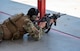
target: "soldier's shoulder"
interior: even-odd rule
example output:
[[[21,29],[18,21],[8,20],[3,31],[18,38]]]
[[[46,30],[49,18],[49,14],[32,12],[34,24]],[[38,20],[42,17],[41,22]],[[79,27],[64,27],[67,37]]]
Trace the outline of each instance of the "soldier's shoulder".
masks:
[[[20,17],[24,16],[24,13],[17,13],[19,14],[15,14],[10,17]]]
[[[24,13],[19,13],[17,14],[14,15],[20,16],[24,16]]]

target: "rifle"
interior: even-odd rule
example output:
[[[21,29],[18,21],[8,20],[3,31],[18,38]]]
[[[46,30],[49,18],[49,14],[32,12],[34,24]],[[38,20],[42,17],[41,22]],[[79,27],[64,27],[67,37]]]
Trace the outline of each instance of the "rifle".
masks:
[[[52,14],[51,17],[49,12],[49,14],[45,14],[44,17],[43,17],[37,22],[45,22],[46,21],[47,22],[45,27],[42,29],[46,30],[45,33],[48,33],[50,30],[53,23],[50,23],[50,19],[52,19],[56,20],[62,16],[67,14],[56,13],[58,14]],[[56,21],[54,21],[54,25],[56,26]]]

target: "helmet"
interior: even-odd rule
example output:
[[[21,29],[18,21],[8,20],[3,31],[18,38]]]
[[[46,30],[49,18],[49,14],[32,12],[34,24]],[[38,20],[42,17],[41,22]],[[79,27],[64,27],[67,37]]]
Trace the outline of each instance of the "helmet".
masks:
[[[33,20],[36,18],[39,12],[39,10],[35,8],[30,8],[28,11],[27,15],[30,16],[30,19]]]

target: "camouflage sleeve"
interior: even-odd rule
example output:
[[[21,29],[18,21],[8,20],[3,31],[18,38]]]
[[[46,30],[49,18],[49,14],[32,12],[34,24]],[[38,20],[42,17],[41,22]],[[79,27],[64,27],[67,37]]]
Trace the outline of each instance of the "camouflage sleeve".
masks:
[[[26,18],[25,23],[23,27],[26,31],[27,32],[36,40],[39,40],[42,36],[43,32],[41,28],[37,26],[36,28],[35,25],[32,23],[33,22],[28,19],[27,20]]]

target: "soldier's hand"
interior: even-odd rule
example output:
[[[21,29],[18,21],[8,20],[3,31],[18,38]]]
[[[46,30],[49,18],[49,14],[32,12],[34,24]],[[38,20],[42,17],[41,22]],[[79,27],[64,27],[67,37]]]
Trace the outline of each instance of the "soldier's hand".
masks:
[[[50,24],[54,22],[54,20],[52,19],[50,19]]]
[[[43,28],[45,27],[47,22],[40,22],[39,25],[42,29]]]
[[[50,24],[55,22],[57,20],[55,19],[50,19]]]

